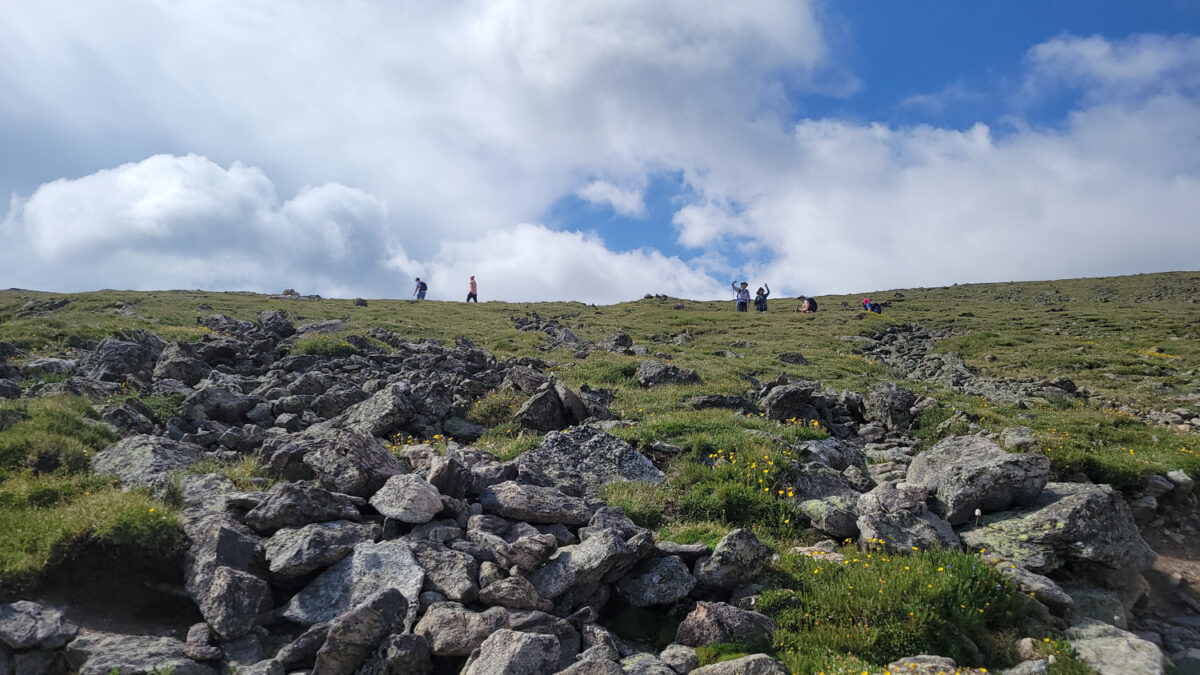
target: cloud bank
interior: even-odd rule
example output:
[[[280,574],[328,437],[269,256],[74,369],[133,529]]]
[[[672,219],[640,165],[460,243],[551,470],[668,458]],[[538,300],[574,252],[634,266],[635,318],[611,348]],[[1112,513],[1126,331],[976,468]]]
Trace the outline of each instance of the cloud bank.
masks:
[[[250,2],[90,3],[67,10],[55,2],[21,4],[0,25],[0,130],[3,141],[38,143],[37,163],[0,158],[0,177],[35,175],[32,184],[9,178],[14,195],[0,229],[0,285],[52,289],[197,287],[272,291],[287,287],[329,295],[406,296],[416,274],[431,281],[431,296],[458,300],[473,273],[485,299],[619,301],[649,292],[723,298],[730,277],[769,282],[782,295],[980,281],[1112,274],[1194,267],[1200,187],[1200,41],[1194,36],[1058,37],[1030,48],[1014,91],[984,93],[1011,110],[1005,123],[955,128],[799,116],[805,96],[851,95],[860,85],[826,45],[819,7],[803,2],[434,3],[423,5]],[[671,255],[589,222],[540,224],[556,201],[572,196],[675,241]],[[646,186],[662,174],[682,177],[667,219],[650,220]],[[1023,111],[1068,95],[1068,115],[1052,124],[1030,123]],[[955,105],[952,82],[935,103]],[[918,96],[896,102],[899,107],[930,105]]]

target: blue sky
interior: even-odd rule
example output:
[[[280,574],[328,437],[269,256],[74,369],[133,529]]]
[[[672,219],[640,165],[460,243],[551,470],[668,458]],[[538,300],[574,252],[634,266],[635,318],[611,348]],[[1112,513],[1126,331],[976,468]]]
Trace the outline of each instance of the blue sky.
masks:
[[[723,298],[731,278],[771,284],[778,294],[850,292],[953,283],[1121,274],[1194,268],[1200,233],[1200,5],[1190,2],[945,2],[760,0],[733,5],[716,1],[335,3],[97,1],[84,7],[53,1],[0,8],[0,189],[11,197],[0,213],[0,285],[66,291],[111,287],[297,290],[343,296],[404,297],[415,275],[430,281],[432,298],[461,299],[470,273],[478,276],[483,299],[618,301],[652,293]]]

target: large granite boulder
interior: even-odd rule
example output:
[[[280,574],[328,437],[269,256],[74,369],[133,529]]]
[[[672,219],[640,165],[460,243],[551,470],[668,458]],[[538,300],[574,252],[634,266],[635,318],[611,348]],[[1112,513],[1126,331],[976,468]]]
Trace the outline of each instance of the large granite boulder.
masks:
[[[481,644],[463,671],[463,675],[548,675],[558,672],[559,642],[553,635],[537,634],[501,629],[487,637]]]
[[[521,482],[558,488],[569,494],[594,496],[601,485],[619,481],[642,482],[658,485],[665,480],[665,476],[652,462],[623,440],[599,430],[588,427],[576,427],[564,432],[548,433],[539,447],[521,454],[516,460]]]
[[[418,411],[413,399],[413,392],[410,384],[405,381],[386,386],[375,393],[369,398],[352,406],[336,417],[315,426],[322,428],[333,428],[346,429],[383,438],[388,438],[417,417]]]
[[[913,416],[910,410],[916,402],[916,396],[912,391],[899,387],[893,383],[881,383],[868,394],[865,399],[866,416],[868,420],[879,423],[889,430],[902,431],[908,429],[912,422]]]
[[[1047,574],[1069,566],[1084,571],[1114,571],[1130,575],[1149,567],[1157,557],[1143,539],[1121,494],[1110,486],[1072,483],[1048,483],[1036,500],[1026,508],[983,516],[980,526],[960,531],[963,542],[973,549],[986,548],[992,556],[1010,560],[1035,573]]]
[[[508,626],[509,620],[508,612],[503,607],[493,607],[483,612],[474,612],[455,602],[440,602],[430,605],[412,631],[426,639],[433,654],[437,656],[468,656],[492,634]]]
[[[44,649],[56,649],[74,639],[79,630],[77,626],[65,620],[61,612],[29,601],[19,601],[14,603],[0,605],[0,642],[15,650]]]
[[[310,445],[304,453],[302,461],[311,468],[322,486],[333,491],[363,497],[369,497],[374,494],[393,476],[408,473],[408,467],[389,452],[382,442],[372,435],[345,429],[341,430],[316,430],[307,434]]]
[[[348,498],[303,482],[291,483],[276,483],[266,494],[266,498],[245,514],[244,522],[258,532],[266,532],[285,527],[300,527],[310,523],[340,520],[358,520],[360,513]]]
[[[373,540],[378,537],[380,526],[341,520],[329,522],[308,524],[298,528],[290,527],[281,528],[265,542],[265,554],[271,573],[278,579],[293,579],[336,563],[351,553],[358,544]]]
[[[325,642],[316,654],[313,672],[325,675],[351,675],[386,635],[403,630],[404,621],[408,611],[408,602],[400,591],[393,587],[379,592],[330,622]]]
[[[485,511],[516,520],[533,523],[560,523],[568,525],[579,525],[589,522],[591,511],[583,500],[569,496],[554,488],[521,484],[514,481],[506,481],[481,490],[480,503]]]
[[[125,635],[97,632],[93,632],[77,638],[67,646],[68,661],[79,675],[110,675],[114,672],[130,675],[169,672],[175,675],[217,675],[217,670],[209,665],[199,663],[187,657],[183,642],[174,638],[136,635]]]
[[[866,547],[881,545],[886,549],[895,553],[904,553],[915,549],[926,550],[939,548],[962,549],[962,543],[948,522],[931,513],[919,514],[905,509],[894,513],[869,513],[859,517],[857,523],[860,534],[860,544]]]
[[[701,557],[695,564],[694,575],[699,585],[706,588],[731,591],[747,584],[759,576],[769,563],[771,556],[771,550],[760,542],[750,530],[738,529],[721,538],[711,556]]]
[[[955,436],[943,440],[929,450],[916,456],[911,463],[906,478],[907,482],[926,486],[933,495],[933,509],[953,525],[962,524],[972,517],[977,508],[985,512],[1001,511],[1015,505],[1027,505],[1035,499],[1049,480],[1049,459],[1041,455],[1008,453],[990,441],[979,436]]]
[[[672,604],[688,596],[697,583],[687,565],[677,556],[667,556],[647,559],[641,562],[617,582],[617,591],[629,604],[638,607]]]
[[[417,562],[407,542],[399,539],[374,543],[369,542],[357,545],[351,554],[323,572],[290,600],[282,614],[284,618],[299,624],[309,625],[332,620],[343,612],[364,602],[381,591],[391,588],[399,590],[409,604],[404,624],[409,627],[415,619],[424,579],[424,570]]]
[[[1160,675],[1165,672],[1163,654],[1155,644],[1119,628],[1098,622],[1087,622],[1070,628],[1067,632],[1071,645],[1079,657],[1100,675]]]
[[[98,474],[116,476],[125,488],[150,488],[156,495],[163,495],[172,487],[172,473],[185,471],[189,466],[201,459],[203,450],[198,446],[152,435],[138,435],[123,439],[109,446],[91,458],[92,471]]]
[[[716,602],[699,602],[696,607],[679,625],[676,635],[676,642],[683,645],[695,647],[718,643],[738,642],[748,646],[770,646],[775,627],[774,622],[768,617],[758,612],[743,610],[726,603]]]
[[[381,515],[406,523],[427,523],[444,507],[438,490],[421,477],[414,474],[393,475],[370,499],[370,503]]]

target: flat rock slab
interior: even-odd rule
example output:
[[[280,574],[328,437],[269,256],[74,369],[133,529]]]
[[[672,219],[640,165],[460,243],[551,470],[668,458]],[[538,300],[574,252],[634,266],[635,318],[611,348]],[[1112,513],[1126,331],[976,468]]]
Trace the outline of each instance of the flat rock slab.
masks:
[[[516,520],[533,523],[561,523],[567,525],[582,525],[587,523],[591,516],[591,511],[583,500],[568,496],[556,488],[527,485],[511,481],[506,481],[487,488],[481,493],[480,502],[485,511]]]
[[[68,660],[72,667],[78,669],[78,675],[110,675],[114,671],[123,674],[143,674],[169,672],[175,675],[217,675],[217,670],[207,665],[198,663],[186,656],[183,642],[174,638],[102,633],[91,633],[78,637],[67,646]]]
[[[66,621],[61,612],[29,601],[19,601],[15,603],[0,605],[0,642],[15,650],[34,649],[57,649],[75,637],[79,630],[77,626]]]
[[[147,487],[157,493],[165,492],[171,484],[171,473],[183,471],[202,458],[203,449],[199,446],[152,435],[139,435],[126,438],[109,446],[95,455],[91,461],[92,471],[98,474],[116,476],[125,488]]]
[[[407,542],[400,540],[389,540],[384,542],[359,544],[350,555],[326,570],[290,600],[283,614],[284,618],[303,625],[309,625],[332,620],[345,611],[360,604],[383,590],[394,588],[399,589],[408,603],[408,614],[405,621],[406,627],[411,626],[419,607],[419,597],[424,579],[424,570],[417,562]]]
[[[647,458],[623,440],[590,427],[575,427],[563,432],[550,432],[539,447],[521,454],[516,460],[522,482],[552,486],[570,493],[594,495],[601,486],[617,481],[642,482],[657,485],[665,481],[665,475]]]
[[[414,474],[393,475],[370,499],[370,503],[383,516],[407,523],[419,524],[431,521],[443,508],[440,492],[423,478]]]
[[[1072,564],[1095,564],[1109,569],[1133,573],[1149,567],[1157,557],[1143,539],[1121,494],[1110,486],[1072,483],[1048,483],[1035,502],[1027,508],[984,516],[980,526],[960,531],[961,540],[972,549],[987,548],[994,557],[1011,560],[1037,574],[1046,574]]]

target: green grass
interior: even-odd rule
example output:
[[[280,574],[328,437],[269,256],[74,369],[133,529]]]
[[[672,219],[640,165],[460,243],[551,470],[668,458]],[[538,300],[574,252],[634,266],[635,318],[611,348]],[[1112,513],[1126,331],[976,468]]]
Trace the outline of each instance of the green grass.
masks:
[[[929,551],[915,555],[895,556],[848,547],[840,550],[846,561],[840,564],[792,554],[782,556],[775,587],[763,593],[759,609],[777,621],[776,650],[793,672],[805,672],[828,654],[850,655],[877,667],[911,654],[932,653],[950,656],[961,665],[990,666],[1012,662],[1011,645],[1027,622],[1019,591],[990,566],[970,555],[946,550]]]
[[[0,402],[0,417],[12,419],[0,433],[0,587],[34,583],[41,572],[68,553],[73,546],[84,541],[123,545],[135,545],[150,550],[172,550],[183,538],[172,509],[139,491],[122,492],[111,478],[91,475],[87,468],[91,456],[116,438],[106,427],[88,422],[95,414],[86,401],[72,397],[57,397],[41,399]]]

